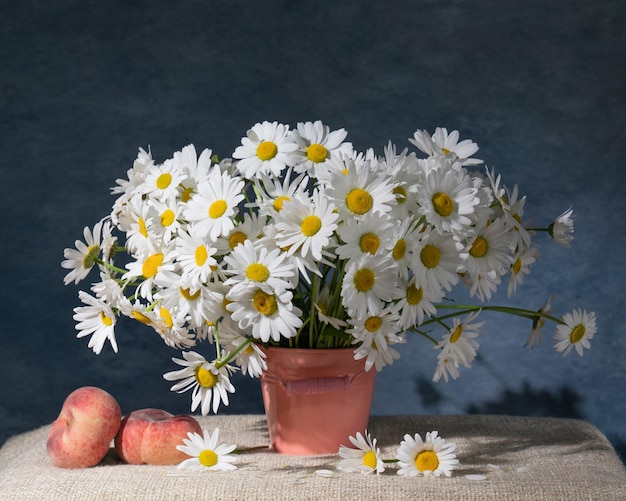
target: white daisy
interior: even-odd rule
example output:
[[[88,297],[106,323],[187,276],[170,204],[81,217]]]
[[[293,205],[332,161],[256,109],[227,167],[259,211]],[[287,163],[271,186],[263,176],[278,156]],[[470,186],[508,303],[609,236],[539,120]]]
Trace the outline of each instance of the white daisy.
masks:
[[[338,160],[344,155],[350,155],[352,151],[352,144],[343,140],[347,137],[347,131],[343,129],[332,131],[320,121],[299,123],[292,134],[298,148],[294,153],[295,172],[306,172],[315,179],[324,179],[328,177],[329,163],[333,160]]]
[[[259,287],[269,294],[292,288],[292,281],[296,273],[295,267],[287,260],[288,256],[277,248],[271,250],[261,244],[257,241],[256,245],[249,240],[245,240],[243,244],[239,245],[228,255],[224,256],[224,262],[228,265],[224,272],[231,277],[225,281],[224,285],[233,287],[231,294],[234,298],[244,289],[250,287],[255,289]]]
[[[153,164],[147,171],[143,183],[137,187],[137,191],[143,195],[148,195],[158,200],[165,200],[177,196],[178,188],[181,183],[185,180],[185,175],[177,164],[172,159],[168,159],[162,164],[157,165]]]
[[[118,351],[115,335],[116,316],[111,307],[105,302],[90,295],[83,291],[79,291],[79,298],[86,306],[73,308],[75,313],[73,318],[77,323],[75,327],[78,331],[77,338],[81,338],[85,336],[91,335],[88,345],[96,354],[100,353],[107,339],[110,343],[115,353]]]
[[[255,213],[245,212],[243,215],[243,220],[239,222],[230,232],[218,238],[213,244],[217,249],[218,255],[224,255],[229,253],[233,250],[240,244],[247,240],[255,241],[262,237],[265,219],[260,217]]]
[[[409,281],[403,280],[401,288],[402,288],[403,294],[397,302],[396,307],[400,313],[399,326],[404,330],[408,329],[416,325],[421,325],[424,321],[424,316],[436,316],[437,310],[434,305],[441,302],[444,296],[444,291],[440,288],[433,290],[417,282],[414,276]]]
[[[573,208],[571,207],[552,222],[549,227],[549,233],[556,242],[566,247],[570,247],[570,243],[573,239],[574,223],[574,216]]]
[[[468,256],[463,251],[463,245],[450,234],[438,234],[435,230],[422,234],[421,239],[415,243],[415,249],[412,261],[411,270],[416,278],[417,283],[423,284],[428,288],[435,291],[442,288],[450,291],[460,278],[458,274],[465,271],[464,262]]]
[[[366,253],[374,255],[379,252],[383,252],[391,239],[395,228],[394,223],[391,218],[374,213],[369,213],[359,219],[349,219],[339,227],[337,232],[343,243],[339,245],[335,251],[340,259],[344,259],[357,258]]]
[[[176,256],[174,252],[168,252],[168,249],[160,250],[160,249],[148,255],[140,256],[136,260],[126,264],[127,272],[120,278],[124,281],[128,281],[132,279],[139,279],[140,283],[137,287],[138,294],[149,301],[152,301],[155,282],[159,274],[168,271],[172,272],[175,268],[174,260]]]
[[[185,175],[184,179],[178,186],[179,198],[182,203],[187,203],[198,191],[197,187],[199,183],[208,178],[210,170],[213,168],[212,161],[212,151],[209,149],[204,149],[198,157],[194,144],[186,145],[180,152],[174,153],[173,160]]]
[[[412,438],[409,434],[406,434],[398,449],[397,454],[400,468],[397,472],[398,475],[403,475],[412,477],[421,475],[439,477],[442,473],[447,477],[451,476],[453,470],[458,467],[459,461],[456,457],[456,444],[453,442],[448,442],[438,435],[437,431],[427,432],[424,441],[417,432]]]
[[[380,455],[380,451],[376,444],[378,439],[371,437],[367,430],[364,437],[360,432],[357,432],[356,437],[350,436],[349,440],[357,449],[341,445],[338,452],[341,459],[338,465],[338,469],[348,472],[359,472],[365,474],[369,474],[374,473],[379,474],[385,471],[384,463]]]
[[[489,270],[491,271],[481,272],[474,271],[471,273],[464,273],[462,276],[462,280],[469,287],[471,297],[477,297],[482,302],[489,301],[493,293],[495,293],[501,282],[501,274],[494,270]]]
[[[286,209],[278,214],[275,219],[275,226],[277,233],[275,237],[279,246],[287,249],[289,256],[298,253],[303,257],[311,256],[318,261],[322,259],[322,250],[330,243],[330,238],[337,227],[338,216],[333,203],[328,201],[325,195],[316,188],[310,198],[293,198],[285,204]]]
[[[454,363],[469,368],[476,355],[476,349],[480,346],[475,339],[479,336],[480,329],[485,322],[471,323],[478,315],[481,311],[477,311],[468,315],[466,319],[462,321],[457,317],[453,318],[454,324],[448,333],[442,336],[442,340],[433,348],[440,351],[438,361],[442,364]],[[438,378],[433,381],[438,381]]]
[[[183,214],[188,221],[197,225],[198,230],[213,242],[220,236],[228,234],[235,227],[234,220],[238,210],[237,206],[244,198],[242,191],[244,184],[243,180],[237,177],[231,177],[227,172],[221,173],[219,169],[212,169],[206,181],[198,184],[198,193],[188,202],[187,207]]]
[[[172,386],[169,390],[182,393],[192,389],[192,400],[191,411],[194,412],[199,406],[203,415],[207,415],[212,407],[213,413],[217,413],[220,403],[229,404],[228,392],[234,393],[235,389],[229,380],[228,365],[218,369],[214,363],[210,363],[199,353],[192,351],[187,351],[183,353],[183,359],[171,358],[177,364],[183,366],[183,369],[166,373],[162,376],[169,381],[181,380]]]
[[[522,284],[525,276],[529,274],[531,265],[539,259],[539,250],[535,247],[530,247],[513,256],[513,260],[510,269],[507,294],[509,298],[516,293],[517,286]]]
[[[590,349],[590,342],[597,330],[595,313],[584,310],[575,309],[570,313],[566,313],[562,318],[563,324],[557,325],[554,337],[555,344],[554,347],[557,352],[563,352],[564,356],[568,355],[572,348],[575,348],[579,356],[583,356],[583,349]]]
[[[507,231],[503,224],[502,220],[498,219],[476,231],[474,236],[470,238],[467,250],[467,257],[465,264],[467,271],[471,274],[486,273],[492,271],[501,276],[510,266],[513,260],[511,253],[511,231]]]
[[[182,274],[188,277],[190,286],[195,289],[200,287],[203,283],[207,282],[217,264],[217,260],[213,257],[218,250],[208,243],[194,226],[190,226],[188,231],[181,231],[176,238],[176,250],[177,256],[176,260],[182,271]]]
[[[89,227],[84,227],[83,233],[84,241],[76,240],[75,245],[76,249],[65,248],[64,253],[65,260],[60,264],[63,268],[71,270],[64,278],[64,284],[66,285],[74,281],[75,285],[87,276],[92,268],[100,257],[101,247],[101,237],[104,221],[104,219],[95,224],[92,231]]]
[[[391,257],[365,254],[359,258],[348,262],[341,289],[342,303],[352,318],[362,318],[368,314],[376,314],[382,310],[383,302],[397,298],[400,292],[397,282],[397,266]]]
[[[284,204],[293,198],[309,196],[307,187],[310,179],[303,173],[295,177],[292,176],[292,170],[290,167],[281,178],[283,179],[269,176],[263,176],[259,179],[255,179],[254,186],[256,196],[256,200],[245,205],[251,208],[258,208],[259,216],[266,216],[275,217],[283,208]]]
[[[253,378],[257,378],[261,376],[263,372],[267,369],[267,365],[265,361],[266,356],[259,346],[248,338],[240,335],[229,329],[222,329],[223,325],[220,322],[219,340],[222,345],[231,352],[239,349],[234,359],[236,364],[241,368],[242,374],[247,374]],[[245,348],[240,349],[243,344],[245,344]]]
[[[341,218],[345,220],[355,217],[360,217],[370,212],[385,214],[391,211],[393,205],[397,203],[392,184],[389,178],[376,171],[370,160],[364,160],[344,159],[345,167],[345,172],[337,171],[332,173],[325,193],[337,206]]]
[[[455,130],[449,133],[446,128],[437,127],[434,134],[431,137],[426,130],[416,131],[413,139],[409,138],[409,141],[421,150],[431,156],[442,156],[450,158],[454,161],[458,161],[462,165],[478,165],[484,162],[482,160],[470,158],[479,149],[477,144],[470,140],[458,141],[459,137],[459,132]]]
[[[439,232],[449,232],[455,234],[465,234],[473,221],[471,217],[480,200],[476,195],[478,190],[473,180],[466,172],[449,169],[433,169],[428,174],[418,193],[419,211]]]
[[[219,429],[216,427],[212,433],[204,428],[202,436],[193,432],[188,432],[188,439],[183,439],[184,445],[178,445],[176,449],[192,457],[181,462],[177,467],[180,469],[222,471],[231,471],[237,468],[233,463],[237,460],[237,456],[230,454],[236,449],[236,445],[232,444],[223,444],[218,443]]]
[[[232,157],[239,160],[235,166],[246,179],[254,179],[267,174],[278,177],[288,164],[291,164],[293,153],[298,148],[291,135],[288,126],[274,122],[264,121],[253,126],[247,133],[246,137],[242,138],[241,145],[236,148]]]
[[[295,336],[298,328],[302,326],[302,311],[291,302],[293,295],[290,291],[283,291],[279,294],[270,294],[259,288],[248,288],[234,297],[227,295],[227,299],[231,302],[226,307],[231,313],[231,317],[245,333],[249,332],[255,338],[267,343],[271,339],[277,342],[283,337],[288,338]]]

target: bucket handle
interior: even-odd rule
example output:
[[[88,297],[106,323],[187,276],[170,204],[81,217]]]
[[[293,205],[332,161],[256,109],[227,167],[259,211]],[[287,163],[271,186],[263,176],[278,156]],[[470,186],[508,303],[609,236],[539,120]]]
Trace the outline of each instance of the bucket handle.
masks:
[[[320,394],[350,389],[351,384],[354,376],[346,375],[345,376],[325,377],[300,379],[283,381],[285,390],[288,395],[305,394]]]

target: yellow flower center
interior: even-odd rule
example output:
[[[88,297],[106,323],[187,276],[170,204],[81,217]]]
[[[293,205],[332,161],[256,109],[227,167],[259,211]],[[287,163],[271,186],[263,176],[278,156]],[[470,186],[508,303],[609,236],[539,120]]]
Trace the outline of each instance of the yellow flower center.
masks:
[[[243,354],[247,355],[251,355],[255,352],[254,348],[252,344],[248,344],[248,346],[243,350]]]
[[[180,287],[179,290],[180,294],[188,301],[192,301],[196,299],[200,296],[201,292],[199,288],[195,293],[191,294],[189,288],[184,288]]]
[[[439,263],[441,258],[441,254],[439,250],[436,246],[430,244],[425,246],[420,253],[420,258],[425,267],[431,269],[437,267]]]
[[[377,465],[377,460],[376,455],[374,451],[369,451],[364,454],[363,459],[363,465],[368,467],[372,469],[375,469]]]
[[[325,161],[328,156],[328,151],[323,145],[319,144],[311,144],[306,151],[306,155],[308,159],[315,163],[319,163]]]
[[[82,264],[85,269],[91,268],[95,263],[100,253],[100,247],[97,243],[96,245],[89,246],[87,252],[83,257]]]
[[[436,213],[442,217],[447,217],[451,215],[453,211],[454,205],[452,200],[449,195],[445,193],[438,192],[433,195],[432,200],[433,206]]]
[[[198,367],[195,371],[195,376],[196,380],[201,387],[206,388],[213,388],[217,383],[218,377],[214,373],[207,369],[203,367]]]
[[[364,268],[357,271],[354,276],[354,285],[356,289],[360,292],[366,292],[370,290],[374,286],[375,282],[375,276],[373,272],[369,269]]]
[[[263,161],[268,161],[272,159],[277,155],[278,151],[277,145],[270,141],[264,141],[259,144],[256,151],[256,154],[259,159]]]
[[[162,226],[167,227],[171,225],[175,220],[175,214],[173,210],[169,209],[167,209],[162,213],[160,217]]]
[[[133,310],[132,313],[133,318],[141,323],[148,325],[152,323],[150,318],[139,311]]]
[[[100,311],[100,319],[103,325],[104,324],[106,326],[111,326],[113,323],[113,319],[109,317],[102,311]]]
[[[445,148],[442,148],[442,151],[444,155],[449,155],[451,152],[452,151]]]
[[[463,325],[461,324],[455,328],[450,337],[449,342],[452,343],[456,343],[460,338],[462,334],[463,330]]]
[[[208,258],[208,253],[206,248],[204,245],[200,245],[196,248],[195,253],[195,261],[198,267],[199,266],[203,266],[206,262]]]
[[[573,344],[580,342],[584,335],[586,331],[586,329],[584,325],[583,324],[579,324],[573,329],[570,335],[570,342]]]
[[[520,258],[517,258],[515,262],[513,263],[512,268],[514,275],[518,275],[519,274],[521,270],[522,262]]]
[[[209,217],[215,219],[219,218],[224,215],[227,209],[227,204],[225,200],[216,200],[210,205],[208,213]]]
[[[366,252],[372,254],[372,255],[376,253],[380,245],[380,240],[376,234],[369,232],[371,233],[366,233],[362,235],[360,239],[359,244],[361,251]]]
[[[181,200],[182,202],[187,203],[192,197],[194,193],[193,188],[189,187],[190,188],[184,188],[181,194]]]
[[[346,198],[346,205],[349,210],[355,214],[362,215],[370,211],[373,205],[373,199],[371,195],[365,190],[359,188],[355,188],[349,192]]]
[[[264,264],[260,263],[251,263],[246,269],[246,277],[250,280],[258,282],[265,282],[269,277],[270,273],[268,268]]]
[[[290,197],[283,195],[281,195],[275,199],[273,203],[273,207],[276,211],[280,212],[283,209],[284,203],[290,201]]]
[[[146,278],[151,278],[155,276],[159,267],[163,264],[164,255],[160,253],[156,253],[158,254],[153,254],[147,257],[142,266],[142,275]]]
[[[172,181],[172,175],[169,173],[161,173],[163,174],[159,175],[156,181],[156,187],[161,190],[163,190],[170,186],[170,185]]]
[[[238,245],[244,243],[247,239],[247,235],[243,232],[239,231],[235,231],[230,235],[229,240],[229,245],[231,249],[234,249]]]
[[[198,459],[201,464],[206,467],[211,467],[217,464],[218,460],[218,456],[214,451],[210,450],[204,450],[199,453]]]
[[[379,330],[382,325],[382,320],[380,317],[376,316],[372,316],[367,319],[364,324],[365,329],[369,332],[375,332]]]
[[[415,465],[418,470],[422,472],[427,471],[434,471],[438,468],[439,464],[439,460],[436,453],[429,450],[425,450],[418,454],[415,460]]]
[[[406,202],[407,198],[407,192],[404,187],[400,186],[396,186],[393,190],[393,192],[396,197],[397,202],[401,204]]]
[[[253,305],[258,312],[266,316],[270,316],[274,314],[278,311],[278,307],[275,295],[270,295],[259,289],[255,293],[253,299]]]
[[[318,216],[314,215],[309,215],[302,220],[301,226],[301,230],[304,235],[308,237],[313,236],[318,233],[322,226],[322,221]]]
[[[145,221],[143,218],[139,218],[138,223],[138,230],[140,234],[146,238],[148,237],[148,233]]]
[[[170,313],[168,309],[161,307],[159,311],[159,315],[168,329],[171,329],[173,325],[173,321]]]
[[[423,291],[422,287],[418,288],[414,285],[411,285],[407,290],[406,296],[407,302],[411,305],[417,305],[422,301],[423,297]]]
[[[487,253],[488,249],[488,243],[486,239],[479,235],[474,242],[469,252],[470,255],[476,258],[484,257]]]
[[[393,249],[392,254],[393,259],[397,261],[401,260],[405,256],[407,248],[407,245],[405,240],[403,239],[399,239],[396,243]]]

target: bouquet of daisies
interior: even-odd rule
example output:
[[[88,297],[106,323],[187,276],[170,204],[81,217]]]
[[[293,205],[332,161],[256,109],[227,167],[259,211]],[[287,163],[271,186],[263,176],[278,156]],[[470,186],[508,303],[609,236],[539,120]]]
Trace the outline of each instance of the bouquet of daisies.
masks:
[[[95,267],[100,279],[78,295],[84,305],[74,309],[79,338],[90,336],[89,347],[99,354],[107,340],[117,353],[115,330],[120,318],[127,317],[152,327],[166,345],[182,351],[182,357],[172,360],[182,368],[163,374],[177,392],[192,390],[192,411],[215,412],[235,389],[230,380],[235,370],[256,378],[266,369],[262,347],[353,348],[355,359],[365,359],[365,368],[379,370],[399,357],[396,345],[406,342],[408,334],[420,334],[438,348],[434,380],[458,378],[460,366],[469,367],[476,354],[482,322],[475,321],[481,310],[495,310],[528,318],[533,323],[527,345],[537,345],[546,319],[555,322],[555,349],[566,354],[574,347],[581,356],[596,330],[594,313],[576,309],[560,318],[552,317],[550,301],[537,310],[488,305],[493,293],[503,285],[511,296],[539,257],[534,237],[541,231],[567,247],[573,236],[573,212],[570,208],[543,228],[530,228],[524,222],[525,198],[503,184],[500,176],[473,157],[479,147],[470,140],[459,141],[459,132],[439,128],[432,134],[419,129],[409,141],[417,151],[399,151],[390,142],[380,157],[371,150],[355,152],[344,129],[334,130],[318,121],[297,124],[295,129],[274,121],[255,124],[229,158],[220,159],[207,148],[199,153],[191,144],[159,164],[142,148],[126,177],[111,190],[117,196],[110,214],[84,232],[84,240],[64,252],[65,284],[81,282]],[[445,296],[461,283],[478,304],[457,306]],[[443,335],[438,340],[429,332],[432,325],[442,327]],[[197,348],[201,343],[213,345],[209,350]]]

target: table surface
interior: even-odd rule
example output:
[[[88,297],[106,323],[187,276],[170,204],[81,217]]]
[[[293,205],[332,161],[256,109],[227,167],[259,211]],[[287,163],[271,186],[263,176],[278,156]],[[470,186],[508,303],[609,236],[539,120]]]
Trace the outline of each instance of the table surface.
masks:
[[[52,500],[158,500],[238,499],[325,499],[370,499],[505,500],[626,500],[626,470],[603,434],[588,422],[570,419],[472,415],[468,416],[372,416],[368,430],[377,439],[384,459],[392,459],[404,435],[437,430],[442,437],[457,444],[457,455],[461,464],[450,478],[401,477],[396,475],[397,467],[391,463],[382,475],[338,472],[339,455],[303,457],[279,455],[264,449],[245,452],[238,457],[237,470],[230,472],[192,472],[179,470],[172,466],[127,465],[120,463],[112,451],[97,467],[75,470],[59,469],[50,462],[45,449],[48,426],[10,438],[0,451],[0,500]],[[263,415],[222,415],[197,418],[203,427],[210,430],[220,428],[220,441],[237,444],[240,449],[269,445],[266,422]],[[324,476],[318,470],[327,470]]]

